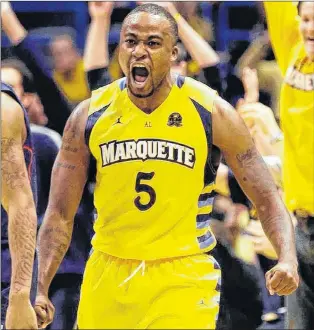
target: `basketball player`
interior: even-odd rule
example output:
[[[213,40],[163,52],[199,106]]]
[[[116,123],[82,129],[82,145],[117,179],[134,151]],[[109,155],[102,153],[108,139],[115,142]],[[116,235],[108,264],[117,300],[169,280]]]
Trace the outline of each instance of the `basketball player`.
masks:
[[[299,289],[288,300],[288,313],[289,329],[314,329],[314,287],[313,283],[314,275],[314,170],[314,86],[314,1],[301,1],[298,7],[291,2],[265,2],[265,6],[270,36],[275,55],[284,78],[281,94],[280,105],[280,114],[281,124],[284,135],[283,180],[285,200],[287,206],[290,211],[295,213],[298,223],[296,229],[296,243],[301,279]]]
[[[211,165],[217,163],[212,156],[212,148],[220,148],[239,181],[256,206],[265,230],[279,255],[279,262],[267,275],[267,285],[270,292],[286,295],[294,291],[298,284],[297,266],[292,223],[268,171],[256,150],[245,125],[231,106],[217,96],[213,90],[195,80],[170,74],[171,63],[176,60],[178,31],[176,22],[166,10],[155,4],[146,4],[136,8],[125,18],[121,31],[119,61],[126,77],[95,91],[90,100],[81,103],[71,116],[65,128],[62,147],[54,167],[48,208],[39,237],[39,282],[36,309],[40,327],[44,327],[53,319],[53,308],[48,298],[49,285],[70,243],[74,216],[87,176],[90,154],[97,160],[97,175],[94,196],[97,218],[94,228],[96,232],[92,242],[94,250],[89,260],[85,271],[78,314],[78,328],[154,328],[158,329],[185,328],[214,329],[219,308],[220,271],[217,262],[205,253],[214,248],[216,242],[209,226],[216,169]]]
[[[30,287],[37,288],[32,283],[36,235],[37,221],[34,197],[36,201],[36,167],[34,161],[33,149],[29,124],[25,110],[13,91],[8,85],[1,83],[1,177],[2,184],[1,205],[1,260],[6,263],[6,268],[2,269],[1,284],[1,323],[8,329],[37,329],[36,314],[30,302],[36,297]]]

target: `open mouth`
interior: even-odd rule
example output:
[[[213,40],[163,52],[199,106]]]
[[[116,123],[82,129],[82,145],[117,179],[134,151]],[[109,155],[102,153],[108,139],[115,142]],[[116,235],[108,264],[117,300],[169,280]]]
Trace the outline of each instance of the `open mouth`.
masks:
[[[309,37],[306,39],[310,42],[314,42],[314,37]]]
[[[143,84],[146,81],[149,74],[149,71],[143,66],[136,66],[132,68],[132,76],[135,82],[139,84]]]

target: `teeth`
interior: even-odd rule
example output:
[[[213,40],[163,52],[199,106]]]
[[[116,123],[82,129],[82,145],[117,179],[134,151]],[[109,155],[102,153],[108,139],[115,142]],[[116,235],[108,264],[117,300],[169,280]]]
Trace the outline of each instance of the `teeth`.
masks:
[[[146,68],[145,67],[144,65],[134,65],[134,67],[142,68]]]

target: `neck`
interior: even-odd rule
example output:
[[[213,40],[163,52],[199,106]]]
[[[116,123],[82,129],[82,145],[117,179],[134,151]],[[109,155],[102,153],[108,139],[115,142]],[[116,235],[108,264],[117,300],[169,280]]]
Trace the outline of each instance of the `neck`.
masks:
[[[140,109],[146,113],[151,113],[157,108],[165,101],[169,94],[171,90],[172,86],[174,82],[174,78],[169,73],[156,89],[152,95],[148,97],[144,98],[139,98],[132,94],[128,88],[128,95],[131,101]]]

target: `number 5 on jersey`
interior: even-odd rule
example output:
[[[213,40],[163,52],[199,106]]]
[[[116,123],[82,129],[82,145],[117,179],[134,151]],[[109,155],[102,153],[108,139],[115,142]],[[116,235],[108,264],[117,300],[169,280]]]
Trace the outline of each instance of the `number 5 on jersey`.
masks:
[[[149,195],[150,199],[148,203],[146,204],[142,204],[141,201],[141,197],[137,196],[134,201],[135,206],[141,211],[145,211],[152,207],[154,204],[156,200],[156,194],[153,188],[146,184],[140,182],[143,180],[151,180],[154,176],[154,172],[149,173],[139,172],[136,179],[135,189],[138,193],[142,192],[146,192]]]

